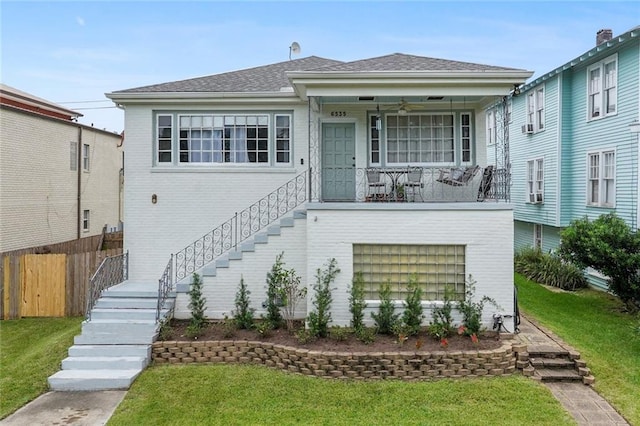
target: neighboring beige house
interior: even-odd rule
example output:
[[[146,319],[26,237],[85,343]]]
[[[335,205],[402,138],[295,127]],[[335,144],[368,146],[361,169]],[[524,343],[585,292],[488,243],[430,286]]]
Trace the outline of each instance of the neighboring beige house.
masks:
[[[0,83],[0,253],[25,248],[56,243],[99,234],[105,225],[116,227],[121,223],[122,165],[123,161],[122,136],[74,122],[81,114]]]

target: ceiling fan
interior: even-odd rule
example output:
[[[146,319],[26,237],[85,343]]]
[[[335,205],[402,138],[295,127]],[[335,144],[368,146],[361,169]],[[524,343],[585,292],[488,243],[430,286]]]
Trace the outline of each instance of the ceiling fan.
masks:
[[[385,105],[387,110],[397,109],[398,114],[403,115],[413,110],[417,110],[424,109],[426,106],[419,104],[412,104],[408,102],[403,98],[401,98],[400,102]]]

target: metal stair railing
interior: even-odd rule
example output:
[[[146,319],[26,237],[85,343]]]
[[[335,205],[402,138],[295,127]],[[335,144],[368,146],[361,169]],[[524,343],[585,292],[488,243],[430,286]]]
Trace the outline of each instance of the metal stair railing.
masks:
[[[86,313],[85,314],[86,321],[90,321],[92,309],[104,290],[122,282],[128,280],[128,251],[122,254],[105,258],[90,279],[87,291]]]
[[[222,255],[232,250],[236,250],[241,243],[281,218],[308,200],[308,181],[309,171],[306,170],[243,210],[235,213],[232,217],[181,250],[172,255],[159,281],[157,321],[161,309],[168,294],[173,288],[173,284],[191,274]]]

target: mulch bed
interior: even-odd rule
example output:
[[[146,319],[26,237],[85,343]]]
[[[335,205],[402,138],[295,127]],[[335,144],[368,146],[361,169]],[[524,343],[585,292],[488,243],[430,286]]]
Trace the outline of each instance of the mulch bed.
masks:
[[[398,343],[396,336],[383,335],[379,334],[375,336],[375,341],[366,345],[356,338],[352,333],[347,336],[346,340],[340,341],[330,337],[326,338],[320,338],[308,343],[300,343],[295,334],[284,329],[272,330],[266,337],[254,330],[234,330],[230,334],[229,327],[219,323],[211,323],[206,327],[201,335],[195,338],[187,337],[186,331],[189,321],[173,319],[170,323],[171,332],[161,340],[170,341],[218,341],[222,340],[251,341],[258,341],[312,350],[344,352],[374,352],[413,351],[418,350],[427,352],[442,351],[456,351],[489,350],[500,348],[504,342],[499,339],[495,333],[489,332],[482,334],[479,339],[478,343],[473,343],[468,336],[453,335],[448,338],[446,347],[423,331],[419,335],[410,337],[402,344]],[[513,337],[510,335],[501,335],[502,340]]]

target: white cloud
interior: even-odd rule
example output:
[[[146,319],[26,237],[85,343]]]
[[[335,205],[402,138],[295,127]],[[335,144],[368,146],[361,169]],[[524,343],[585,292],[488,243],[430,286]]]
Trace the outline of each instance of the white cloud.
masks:
[[[85,22],[84,18],[83,18],[79,16],[77,18],[76,16],[76,21],[78,24],[79,25],[84,27],[85,26]]]

